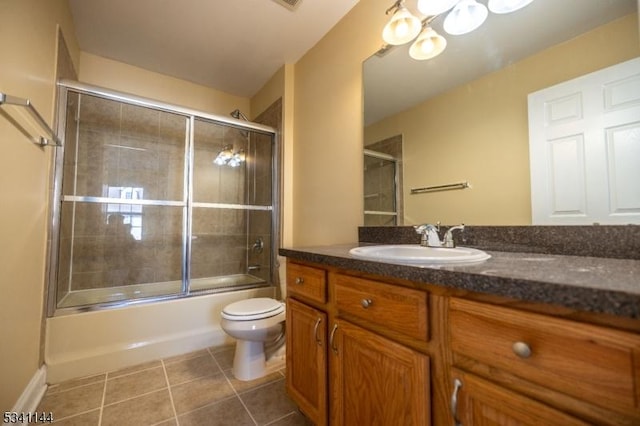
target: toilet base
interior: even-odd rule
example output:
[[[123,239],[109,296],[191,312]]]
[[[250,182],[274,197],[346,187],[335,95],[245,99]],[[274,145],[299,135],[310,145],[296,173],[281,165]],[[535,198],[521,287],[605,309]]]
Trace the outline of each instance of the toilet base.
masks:
[[[244,341],[238,340],[236,344],[232,372],[233,376],[240,381],[248,381],[260,378],[285,367],[285,358],[278,353],[266,360],[264,350],[264,342]]]

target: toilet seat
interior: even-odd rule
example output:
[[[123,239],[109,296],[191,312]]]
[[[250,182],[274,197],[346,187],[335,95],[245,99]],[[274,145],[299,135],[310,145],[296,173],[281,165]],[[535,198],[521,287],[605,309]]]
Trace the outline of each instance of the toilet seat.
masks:
[[[225,307],[220,315],[227,320],[243,321],[263,319],[277,315],[284,312],[285,308],[284,304],[272,298],[252,298],[248,299],[242,300],[230,304]]]

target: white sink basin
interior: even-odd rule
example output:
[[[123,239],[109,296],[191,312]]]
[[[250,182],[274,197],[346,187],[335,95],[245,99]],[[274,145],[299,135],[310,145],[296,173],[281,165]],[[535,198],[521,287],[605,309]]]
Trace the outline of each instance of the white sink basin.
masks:
[[[480,262],[490,258],[491,256],[483,251],[477,249],[464,247],[447,248],[425,247],[418,245],[412,245],[404,244],[402,245],[380,245],[364,246],[351,249],[349,252],[352,256],[359,258],[393,263],[410,264],[421,264],[425,265],[438,264],[454,264]]]

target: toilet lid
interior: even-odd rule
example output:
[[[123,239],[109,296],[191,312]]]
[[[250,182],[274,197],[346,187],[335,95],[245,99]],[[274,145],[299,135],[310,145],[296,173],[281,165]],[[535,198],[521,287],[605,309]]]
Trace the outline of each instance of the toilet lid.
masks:
[[[227,319],[242,320],[252,320],[274,316],[284,311],[284,304],[272,298],[251,298],[232,303],[226,306],[222,312],[222,317]]]

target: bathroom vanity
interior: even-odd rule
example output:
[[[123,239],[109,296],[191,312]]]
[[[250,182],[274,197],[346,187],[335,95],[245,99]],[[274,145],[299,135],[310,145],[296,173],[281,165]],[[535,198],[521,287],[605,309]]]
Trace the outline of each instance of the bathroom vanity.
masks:
[[[458,266],[419,267],[362,260],[348,254],[356,244],[279,250],[287,259],[287,388],[290,395],[308,417],[317,424],[442,425],[576,425],[595,424],[640,425],[640,260],[499,251],[486,251],[493,257],[481,263]]]

